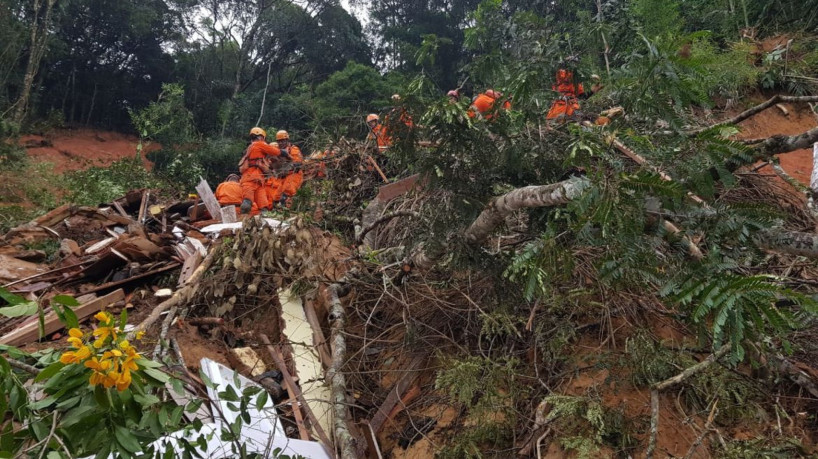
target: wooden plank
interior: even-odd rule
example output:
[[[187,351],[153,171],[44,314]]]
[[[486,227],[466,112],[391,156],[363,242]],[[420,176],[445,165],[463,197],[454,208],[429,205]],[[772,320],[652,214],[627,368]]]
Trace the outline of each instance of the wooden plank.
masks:
[[[110,282],[103,284],[97,286],[84,292],[85,293],[92,293],[106,290],[128,284],[132,282],[146,278],[178,268],[181,264],[177,262],[169,263],[171,264],[141,274],[117,281]]]
[[[331,442],[318,421],[316,417],[309,407],[290,373],[287,368],[283,358],[279,351],[273,347],[267,336],[263,334],[259,334],[260,339],[267,349],[274,361],[277,368],[282,374],[288,389],[288,393],[299,401],[305,410],[317,435],[327,451],[332,451],[331,456],[335,457]],[[298,404],[293,404],[294,411],[298,410]],[[299,431],[302,426],[299,425]]]
[[[230,205],[220,209],[220,213],[221,217],[223,223],[236,223],[236,209],[235,205]]]
[[[124,217],[130,218],[130,217],[119,202],[117,201],[119,200],[114,200],[112,203],[113,207],[117,210],[118,213]]]
[[[406,193],[418,186],[422,186],[422,184],[418,184],[420,176],[416,174],[399,181],[386,185],[380,187],[376,198],[384,202],[388,202],[396,197]]]
[[[182,287],[187,281],[196,269],[202,262],[204,258],[199,250],[194,250],[194,252],[186,258],[181,271],[177,285],[177,287]]]
[[[313,344],[317,349],[323,366],[325,370],[329,368],[332,360],[330,351],[328,346],[328,342],[325,336],[315,309],[314,299],[307,299],[304,302],[304,311],[308,322],[312,330],[313,340]]]
[[[18,346],[30,343],[39,339],[38,320],[38,316],[32,316],[13,331],[0,338],[0,344]],[[103,297],[92,300],[73,309],[79,321],[84,320],[102,309],[125,298],[123,290],[119,289]],[[56,332],[64,327],[52,309],[45,316],[45,325],[44,330],[46,335]]]
[[[197,192],[201,198],[212,218],[221,221],[221,209],[219,203],[206,180],[202,178],[200,182],[196,187]]]
[[[145,190],[143,192],[139,210],[137,221],[140,223],[144,223],[145,216],[148,202],[150,198],[150,191]]]
[[[376,435],[380,430],[394,408],[402,398],[404,393],[414,382],[418,377],[420,373],[418,370],[423,362],[426,360],[426,355],[416,355],[408,365],[401,370],[406,372],[396,383],[389,392],[386,398],[370,421],[371,426]]]
[[[43,226],[53,226],[58,223],[69,217],[73,211],[73,205],[69,204],[65,204],[54,209],[32,221],[33,224]]]

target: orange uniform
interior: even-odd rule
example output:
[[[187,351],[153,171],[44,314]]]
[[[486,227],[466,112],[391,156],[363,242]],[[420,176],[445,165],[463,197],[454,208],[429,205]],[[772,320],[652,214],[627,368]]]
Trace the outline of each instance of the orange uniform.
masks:
[[[392,139],[388,134],[386,126],[382,124],[377,124],[371,129],[369,134],[367,140],[375,139],[380,150],[381,149],[386,149],[392,145]]]
[[[215,195],[220,205],[223,206],[235,205],[237,214],[239,213],[239,207],[243,198],[243,192],[241,184],[236,181],[228,181],[219,184],[216,190]],[[257,214],[259,211],[255,201],[252,206],[250,214],[253,215]]]
[[[582,84],[574,84],[573,72],[563,69],[559,69],[556,75],[556,82],[552,85],[552,89],[561,95],[553,102],[546,119],[550,120],[562,117],[571,117],[575,111],[581,109],[577,97],[584,96],[585,92]]]
[[[263,209],[269,206],[267,199],[267,193],[264,187],[264,178],[265,160],[269,157],[278,157],[281,153],[277,147],[269,145],[263,140],[256,140],[249,146],[246,155],[248,168],[242,172],[240,183],[242,190],[242,199],[249,199],[254,202],[259,209]]]
[[[467,113],[469,117],[473,118],[477,116],[475,109],[487,120],[491,120],[493,117],[492,111],[497,100],[498,99],[486,93],[482,93],[475,99]],[[511,110],[511,102],[507,100],[501,105],[504,110]]]
[[[294,196],[303,183],[304,178],[302,170],[297,170],[289,173],[285,178],[282,187],[282,192],[291,197]],[[300,148],[294,145],[292,145],[287,149],[293,164],[303,164],[303,157]]]

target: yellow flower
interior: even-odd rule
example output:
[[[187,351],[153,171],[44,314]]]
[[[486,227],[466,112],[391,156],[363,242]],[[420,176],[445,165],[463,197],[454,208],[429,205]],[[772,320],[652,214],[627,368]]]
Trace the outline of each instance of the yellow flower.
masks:
[[[121,374],[115,371],[111,371],[105,375],[105,377],[103,380],[103,384],[105,388],[109,388],[115,386],[119,380]]]
[[[68,351],[62,354],[59,361],[65,364],[70,364],[79,363],[91,356],[91,350],[86,346],[82,346],[76,351]]]
[[[110,322],[112,318],[111,314],[105,311],[100,311],[93,317],[96,319],[101,322],[106,323]]]
[[[116,386],[117,390],[121,392],[128,388],[132,380],[131,375],[129,371],[125,370],[120,375],[116,382]]]
[[[130,348],[131,350],[131,347],[128,341],[129,340],[122,340],[119,344],[120,349],[124,350],[125,351],[129,351]]]
[[[83,334],[83,333],[80,329],[76,328],[70,328],[68,332],[69,336],[75,338],[82,338]]]
[[[146,332],[141,330],[137,332],[135,336],[137,340],[142,340]]]
[[[83,346],[83,341],[79,338],[74,337],[71,337],[67,338],[68,343],[72,345],[75,349],[78,349]]]
[[[112,357],[120,357],[123,355],[122,352],[116,349],[114,349],[110,351],[106,351],[103,355],[103,359],[109,359]]]
[[[99,361],[95,356],[89,360],[85,361],[84,366],[91,369],[99,371],[104,371],[108,370],[111,366],[112,362],[109,360],[105,360]]]
[[[105,340],[109,337],[116,341],[117,336],[117,332],[115,328],[111,327],[104,326],[98,328],[93,332],[93,336],[98,337],[94,344],[95,348],[101,348],[104,344]]]
[[[105,378],[105,374],[97,371],[94,371],[91,376],[89,381],[91,385],[99,385],[104,383]]]

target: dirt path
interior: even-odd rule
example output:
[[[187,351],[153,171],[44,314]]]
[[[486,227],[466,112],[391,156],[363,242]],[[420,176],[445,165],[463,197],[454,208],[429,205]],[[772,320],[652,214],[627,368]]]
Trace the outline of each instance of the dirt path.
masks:
[[[20,145],[26,148],[28,154],[33,162],[49,162],[53,164],[55,172],[60,173],[68,171],[80,170],[95,166],[107,166],[116,161],[135,156],[137,150],[138,138],[134,136],[113,132],[103,131],[92,129],[83,129],[67,130],[56,130],[44,136],[36,135],[27,135],[20,138]],[[146,168],[150,169],[152,165],[148,160],[144,159],[145,154],[160,148],[159,144],[152,144],[143,150],[143,162]]]

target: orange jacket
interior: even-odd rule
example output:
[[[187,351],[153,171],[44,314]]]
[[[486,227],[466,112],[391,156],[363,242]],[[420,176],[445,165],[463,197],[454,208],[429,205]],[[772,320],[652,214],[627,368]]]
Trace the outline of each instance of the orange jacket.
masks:
[[[392,139],[388,134],[386,126],[382,124],[378,124],[371,129],[367,139],[368,140],[375,139],[379,148],[389,148],[392,144]]]
[[[469,117],[473,118],[476,116],[475,109],[487,120],[494,118],[491,112],[497,100],[489,95],[482,93],[475,99],[467,113]],[[511,110],[511,102],[507,99],[501,107],[506,110]]]
[[[268,144],[262,140],[255,140],[248,148],[245,154],[248,169],[242,173],[243,177],[247,171],[253,175],[262,174],[264,167],[263,160],[270,156],[275,157],[280,156],[280,150],[276,147]]]
[[[223,206],[232,205],[240,205],[243,198],[243,194],[241,184],[238,182],[224,182],[219,184],[215,192],[215,196],[220,204]]]
[[[299,171],[289,173],[284,180],[282,187],[282,192],[285,193],[289,196],[294,196],[302,184],[303,182],[303,172],[299,170]],[[300,148],[294,145],[291,145],[288,150],[293,164],[303,164],[303,157]]]
[[[558,69],[556,76],[556,82],[552,85],[552,89],[560,93],[563,97],[574,98],[585,94],[584,88],[582,84],[575,84],[573,72],[563,69]]]
[[[547,120],[553,120],[564,116],[568,117],[572,116],[575,111],[581,109],[577,98],[585,94],[583,84],[574,84],[573,72],[563,69],[559,69],[556,75],[556,81],[552,86],[553,90],[559,92],[560,96],[554,101],[546,117]]]

